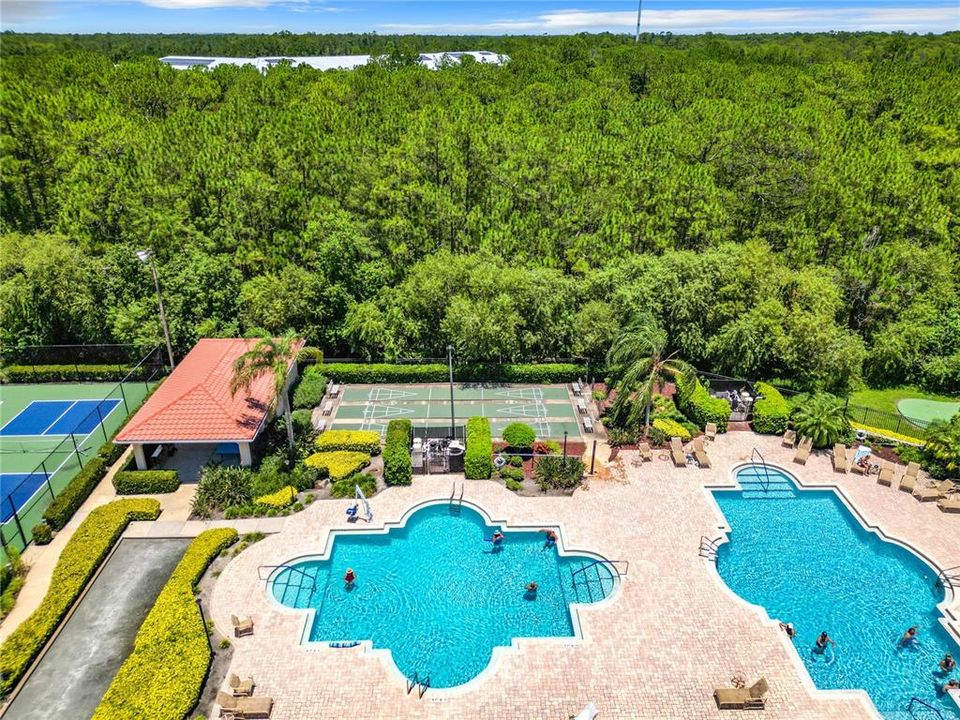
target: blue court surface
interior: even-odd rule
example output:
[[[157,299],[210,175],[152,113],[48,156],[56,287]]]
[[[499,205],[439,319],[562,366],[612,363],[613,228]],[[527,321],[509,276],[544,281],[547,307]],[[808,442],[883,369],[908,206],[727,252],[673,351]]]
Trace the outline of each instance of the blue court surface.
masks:
[[[43,472],[38,471],[33,473],[0,473],[0,522],[5,522],[13,516],[13,506],[20,509],[36,492],[45,483],[46,478]],[[10,501],[11,496],[13,501],[12,508]]]
[[[16,416],[0,429],[0,436],[14,437],[39,436],[62,436],[72,434],[86,436],[95,430],[99,425],[120,403],[116,398],[103,400],[51,401],[33,401]]]

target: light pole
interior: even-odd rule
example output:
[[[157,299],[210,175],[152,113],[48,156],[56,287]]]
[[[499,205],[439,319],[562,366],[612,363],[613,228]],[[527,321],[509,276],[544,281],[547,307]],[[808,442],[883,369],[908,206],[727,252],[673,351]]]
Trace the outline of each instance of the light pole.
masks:
[[[638,4],[637,19],[636,29],[635,42],[639,43],[640,39],[641,9],[642,11],[642,0],[638,0]]]
[[[141,262],[150,267],[154,281],[158,301],[160,317],[164,334],[171,370],[175,367],[175,364],[170,335],[161,294],[158,276],[156,268],[152,249],[136,250],[136,255]]]
[[[196,596],[195,601],[200,613],[202,622],[210,651],[212,656],[216,656],[207,626],[204,612],[202,606],[201,598]]]
[[[453,369],[452,362],[453,346],[449,344],[447,346],[448,361],[450,394],[451,416],[450,436],[452,441],[456,439],[455,430],[454,388],[453,381]]]

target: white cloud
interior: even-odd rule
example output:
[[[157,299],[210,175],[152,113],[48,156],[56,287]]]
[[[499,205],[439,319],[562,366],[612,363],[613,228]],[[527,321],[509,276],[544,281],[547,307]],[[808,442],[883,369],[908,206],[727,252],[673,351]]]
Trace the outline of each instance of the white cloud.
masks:
[[[194,9],[231,7],[246,8],[261,8],[273,5],[288,5],[292,2],[298,3],[309,2],[309,0],[140,0],[143,4],[168,9]]]
[[[1,0],[0,5],[0,17],[4,25],[21,23],[36,20],[43,20],[55,17],[53,9],[53,3],[49,0]]]
[[[776,32],[844,30],[901,30],[927,32],[943,32],[960,28],[960,10],[955,5],[934,7],[832,8],[788,7],[784,8],[648,10],[642,14],[642,29],[647,31],[698,32],[703,31],[726,32],[748,32],[757,31]],[[571,9],[544,13],[530,18],[505,19],[476,24],[382,24],[382,28],[396,32],[505,33],[516,32],[570,33],[584,31],[632,31],[636,23],[636,11],[598,12]]]

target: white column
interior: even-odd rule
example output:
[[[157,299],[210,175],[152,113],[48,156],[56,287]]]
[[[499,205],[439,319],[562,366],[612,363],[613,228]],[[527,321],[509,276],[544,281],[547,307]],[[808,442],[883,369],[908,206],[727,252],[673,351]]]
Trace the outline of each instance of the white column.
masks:
[[[135,459],[138,470],[147,470],[148,468],[147,460],[144,452],[143,445],[138,443],[132,444]]]
[[[252,456],[250,443],[239,442],[238,444],[240,455],[240,465],[247,467],[252,466]]]

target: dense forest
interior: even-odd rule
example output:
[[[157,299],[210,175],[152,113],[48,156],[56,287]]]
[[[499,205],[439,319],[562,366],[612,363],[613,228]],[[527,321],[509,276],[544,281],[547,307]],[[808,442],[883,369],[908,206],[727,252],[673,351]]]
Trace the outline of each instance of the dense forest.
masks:
[[[0,274],[0,345],[155,341],[160,337],[152,279],[133,251],[153,247],[176,347],[182,353],[200,336],[297,329],[329,354],[391,358],[438,357],[451,342],[462,360],[511,360],[603,355],[620,328],[650,312],[668,334],[669,348],[704,370],[835,390],[858,384],[916,383],[937,391],[960,391],[960,35],[844,34],[719,37],[648,36],[639,46],[625,36],[521,37],[386,37],[374,35],[58,36],[2,34],[2,198]],[[171,53],[246,55],[384,53],[381,61],[357,70],[327,72],[281,66],[263,75],[250,67],[174,72],[155,59]],[[430,72],[412,62],[416,50],[488,49],[512,56],[504,68],[471,63]]]

